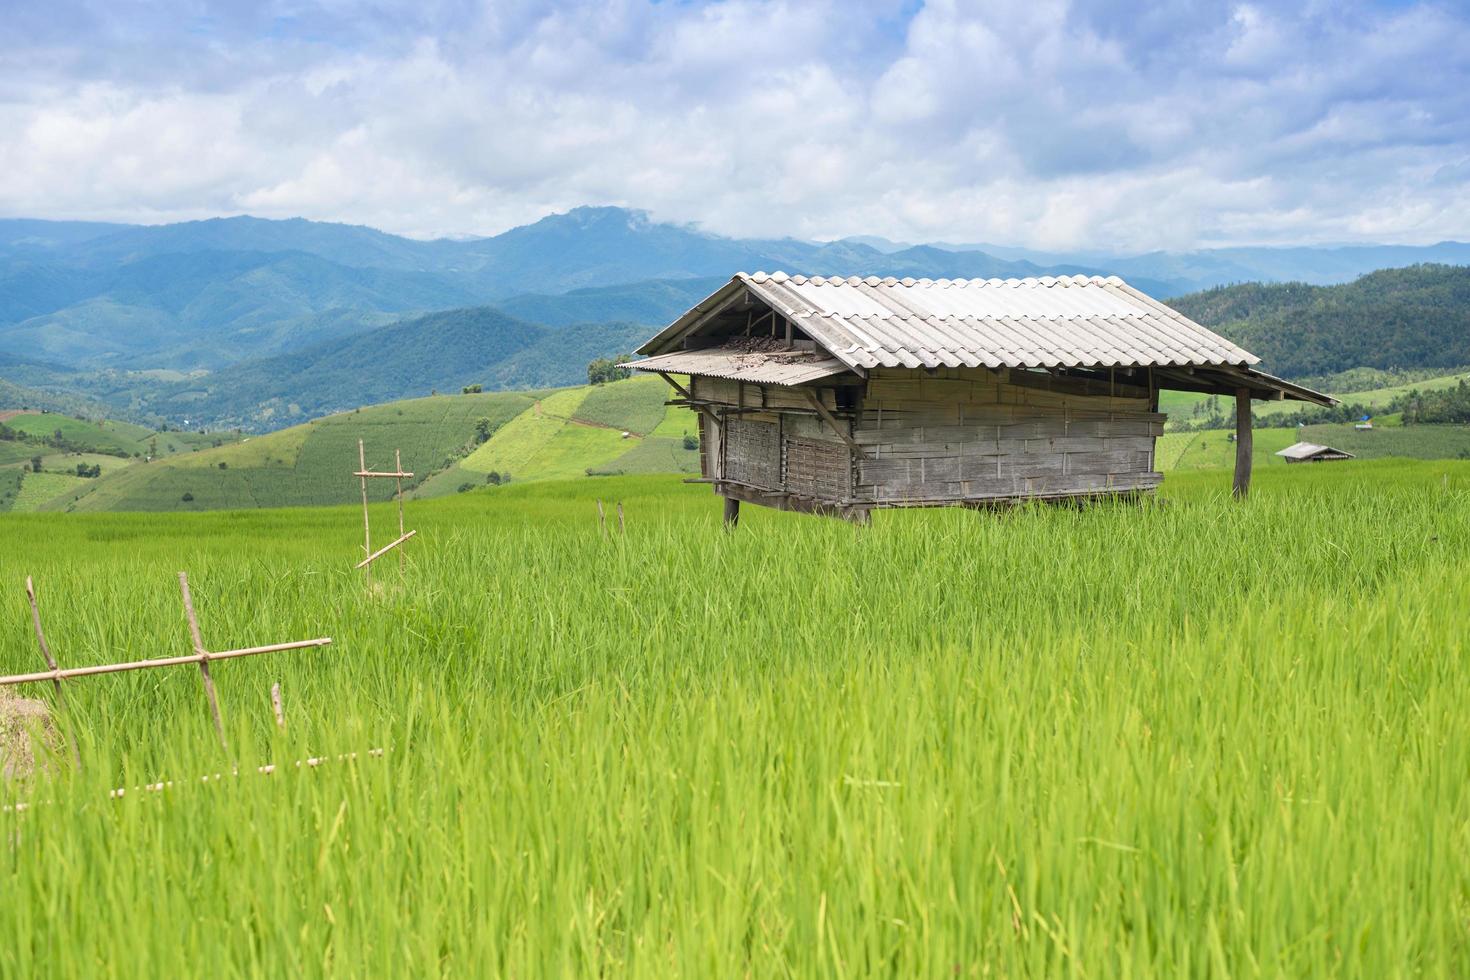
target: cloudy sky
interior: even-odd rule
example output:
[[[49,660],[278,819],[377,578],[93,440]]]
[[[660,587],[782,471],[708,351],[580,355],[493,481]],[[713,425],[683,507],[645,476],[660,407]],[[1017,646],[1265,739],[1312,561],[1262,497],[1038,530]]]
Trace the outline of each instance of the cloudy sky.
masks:
[[[824,238],[867,233],[908,241],[996,242],[1047,248],[1151,249],[1232,243],[1427,242],[1470,237],[1470,3],[1328,0],[1282,3],[1199,0],[932,0],[731,0],[727,2],[378,0],[370,3],[7,0],[0,8],[0,215],[156,222],[236,213],[355,222],[415,236],[491,234],[579,204],[621,204],[727,235]]]

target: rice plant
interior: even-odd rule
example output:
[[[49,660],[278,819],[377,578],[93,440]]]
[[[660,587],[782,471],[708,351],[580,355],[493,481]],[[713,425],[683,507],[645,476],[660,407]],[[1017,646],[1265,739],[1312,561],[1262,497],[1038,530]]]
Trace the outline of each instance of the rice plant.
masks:
[[[78,741],[85,768],[3,785],[3,803],[34,806],[1,816],[0,974],[836,976],[1464,975],[1470,968],[1470,674],[1464,640],[1470,629],[1470,463],[1378,462],[1262,470],[1249,501],[1232,502],[1220,472],[1171,475],[1163,501],[1068,508],[882,513],[869,528],[748,508],[736,533],[721,530],[716,497],[669,476],[515,485],[416,504],[407,573],[386,565],[368,588],[356,572],[360,527],[351,508],[157,515],[8,515],[0,519],[0,669],[40,669],[20,582],[35,575],[51,644],[66,666],[189,652],[174,573],[188,569],[206,641],[215,649],[330,634],[332,647],[216,665],[230,752],[216,740],[193,667],[115,675],[70,683],[60,726]],[[261,776],[255,766],[378,747],[387,754]],[[626,532],[598,525],[595,498],[624,503]],[[267,691],[281,682],[287,728],[276,729]],[[160,793],[107,793],[166,778],[180,783]]]

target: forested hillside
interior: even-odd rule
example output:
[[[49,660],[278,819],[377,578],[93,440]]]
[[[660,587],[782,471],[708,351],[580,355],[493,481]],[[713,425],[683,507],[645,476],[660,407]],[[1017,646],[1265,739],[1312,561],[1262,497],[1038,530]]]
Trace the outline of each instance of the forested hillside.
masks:
[[[1330,374],[1356,368],[1454,368],[1470,362],[1470,268],[1444,265],[1421,265],[1373,272],[1347,284],[1331,286],[1250,283],[1218,288],[1170,299],[1169,306],[1223,334],[1263,358],[1263,369],[1288,377]]]
[[[472,308],[435,313],[315,345],[293,353],[242,363],[200,378],[167,386],[148,406],[168,418],[191,412],[214,427],[275,428],[336,411],[437,392],[458,392],[463,385],[481,384],[486,390],[562,386],[585,380],[585,365],[594,358],[630,348],[649,334],[649,327],[630,324],[590,324],[553,329],[515,319],[491,308]]]

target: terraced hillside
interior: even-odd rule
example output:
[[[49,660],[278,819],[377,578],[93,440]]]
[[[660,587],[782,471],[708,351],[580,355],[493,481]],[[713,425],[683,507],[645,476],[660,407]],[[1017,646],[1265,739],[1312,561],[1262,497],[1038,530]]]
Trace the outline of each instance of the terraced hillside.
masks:
[[[416,489],[416,496],[433,497],[487,483],[535,481],[597,476],[695,472],[698,467],[698,452],[684,443],[698,431],[690,411],[665,405],[670,390],[660,378],[637,377],[604,385],[560,390],[538,401],[457,464]]]
[[[191,453],[202,448],[225,445],[240,438],[239,433],[155,431],[139,425],[109,419],[93,420],[58,413],[4,408],[0,413],[0,422],[7,431],[7,438],[0,440],[0,512],[39,510],[62,497],[69,499],[95,487],[97,478],[149,460]]]
[[[47,504],[47,510],[108,511],[153,511],[202,510],[344,503],[359,499],[359,484],[350,474],[356,468],[359,437],[365,442],[369,467],[390,470],[395,448],[401,450],[404,467],[418,474],[416,481],[445,468],[472,445],[480,419],[493,431],[532,405],[535,398],[522,392],[431,397],[364,408],[225,446],[135,466],[105,477]],[[368,487],[371,499],[387,500],[394,491],[389,481],[372,481]]]

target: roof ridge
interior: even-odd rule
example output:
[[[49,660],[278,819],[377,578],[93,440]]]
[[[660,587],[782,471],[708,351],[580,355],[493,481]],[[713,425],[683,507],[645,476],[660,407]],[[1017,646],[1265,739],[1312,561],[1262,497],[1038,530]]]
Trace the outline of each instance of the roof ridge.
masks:
[[[758,285],[768,282],[779,284],[789,281],[795,284],[869,286],[936,286],[940,288],[963,287],[1010,287],[1108,285],[1129,285],[1117,275],[1086,275],[1081,273],[1057,276],[1050,275],[1021,277],[922,278],[869,275],[859,276],[789,274],[780,270],[769,272],[759,270],[753,273],[737,272],[735,278],[746,280]]]

